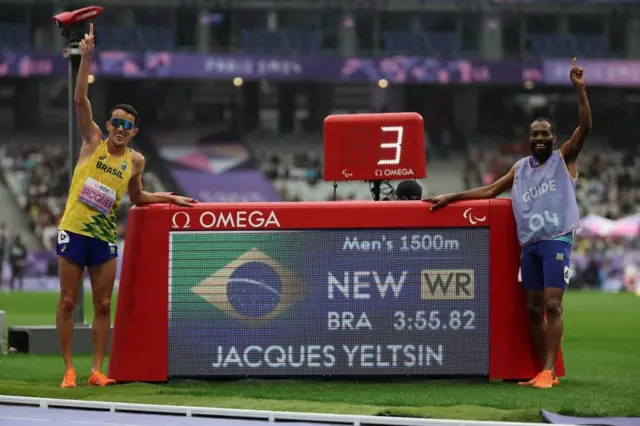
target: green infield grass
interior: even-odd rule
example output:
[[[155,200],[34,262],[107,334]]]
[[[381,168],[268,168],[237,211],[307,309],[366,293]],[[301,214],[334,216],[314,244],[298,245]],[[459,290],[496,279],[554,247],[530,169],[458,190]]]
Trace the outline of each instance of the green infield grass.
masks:
[[[0,355],[0,394],[58,398],[251,409],[403,416],[458,419],[520,421],[542,421],[539,410],[544,409],[568,415],[587,416],[640,416],[640,297],[628,294],[610,294],[569,292],[566,297],[564,351],[567,373],[560,386],[549,390],[522,388],[510,383],[483,383],[460,380],[324,380],[320,379],[207,381],[175,380],[167,384],[130,384],[98,389],[84,385],[90,365],[90,356],[79,356],[75,358],[79,376],[79,388],[64,390],[58,388],[63,373],[62,362],[58,356],[38,356],[19,354]],[[57,295],[53,293],[0,293],[0,310],[6,311],[8,325],[54,324]],[[92,311],[89,293],[85,301],[87,322],[91,321]]]

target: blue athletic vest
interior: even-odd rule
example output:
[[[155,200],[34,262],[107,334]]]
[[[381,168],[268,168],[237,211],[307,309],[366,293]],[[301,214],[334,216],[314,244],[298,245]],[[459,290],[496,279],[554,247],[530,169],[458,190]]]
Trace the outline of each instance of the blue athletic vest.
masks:
[[[562,156],[559,151],[554,151],[545,164],[532,168],[529,156],[520,160],[515,165],[515,178],[511,192],[512,206],[517,228],[518,238],[522,247],[541,240],[551,239],[577,230],[580,225],[578,205],[575,192],[575,180],[571,178],[567,167]]]

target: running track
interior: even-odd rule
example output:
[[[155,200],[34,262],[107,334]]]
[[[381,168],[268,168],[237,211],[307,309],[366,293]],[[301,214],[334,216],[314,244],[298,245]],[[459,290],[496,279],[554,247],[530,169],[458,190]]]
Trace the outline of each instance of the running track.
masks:
[[[0,426],[60,426],[64,425],[77,426],[180,426],[274,426],[278,424],[289,426],[482,426],[548,426],[540,423],[494,422],[428,419],[330,414],[228,409],[200,407],[167,406],[89,401],[81,401],[23,397],[0,395]],[[614,426],[636,426],[634,424],[603,423]],[[570,426],[565,423],[567,419],[553,423],[564,426]],[[579,421],[574,424],[594,424]]]
[[[204,418],[168,415],[160,415],[133,413],[116,413],[104,411],[69,409],[44,409],[35,407],[19,406],[6,406],[0,405],[0,426],[61,426],[65,425],[74,426],[210,426],[270,426],[269,421],[211,418]],[[292,422],[287,422],[285,426],[329,426],[327,424]]]

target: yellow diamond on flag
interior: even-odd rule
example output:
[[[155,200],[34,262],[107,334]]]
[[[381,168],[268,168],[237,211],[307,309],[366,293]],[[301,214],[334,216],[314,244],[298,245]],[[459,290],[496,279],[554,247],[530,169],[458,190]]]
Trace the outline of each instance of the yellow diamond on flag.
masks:
[[[210,304],[216,307],[234,319],[242,322],[250,327],[258,327],[290,309],[304,296],[306,289],[305,283],[291,270],[278,262],[257,248],[252,248],[244,253],[228,264],[224,266],[192,288],[192,292],[196,294]]]

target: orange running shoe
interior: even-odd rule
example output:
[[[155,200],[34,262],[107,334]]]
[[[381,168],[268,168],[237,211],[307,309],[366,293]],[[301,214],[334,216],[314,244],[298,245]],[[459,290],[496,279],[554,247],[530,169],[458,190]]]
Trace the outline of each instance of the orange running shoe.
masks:
[[[525,386],[532,386],[537,382],[544,372],[544,371],[540,373],[539,373],[532,379],[526,382],[518,382],[518,385]],[[553,377],[553,380],[552,385],[555,386],[561,385],[560,384],[558,377],[556,376],[557,377]]]
[[[68,369],[65,374],[63,378],[63,380],[60,386],[62,388],[74,388],[76,387],[76,383],[77,377],[76,372],[72,369]]]
[[[535,377],[528,381],[524,382],[518,382],[518,385],[523,386],[533,386],[533,384],[535,384],[541,375],[542,373],[543,372],[539,373],[538,373]]]
[[[97,370],[90,375],[88,383],[89,386],[97,386],[101,387],[113,385],[117,382],[116,381],[108,378],[101,372]]]
[[[543,370],[538,376],[538,378],[532,386],[535,388],[544,388],[542,389],[552,388],[554,380],[553,374],[551,370]]]

